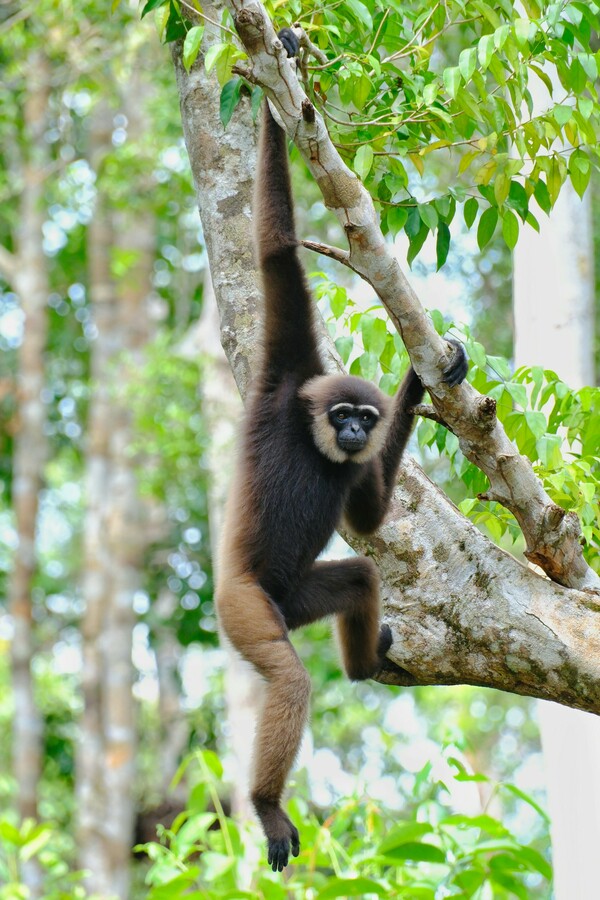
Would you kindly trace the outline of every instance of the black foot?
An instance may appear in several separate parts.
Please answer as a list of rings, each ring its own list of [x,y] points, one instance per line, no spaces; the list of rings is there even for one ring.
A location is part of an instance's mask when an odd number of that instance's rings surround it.
[[[468,371],[468,359],[464,348],[461,342],[453,338],[447,337],[443,339],[455,348],[456,351],[450,363],[443,371],[443,381],[451,387],[461,384],[465,377]]]
[[[382,664],[385,659],[388,651],[392,645],[393,641],[392,633],[389,625],[383,623],[381,626],[377,650],[379,659]]]
[[[274,872],[281,872],[288,864],[290,852],[292,856],[298,857],[300,851],[299,834],[297,829],[288,820],[289,828],[289,834],[283,837],[273,838],[268,838],[268,863]]]
[[[299,49],[299,41],[297,36],[291,28],[285,27],[278,32],[278,36],[287,52],[288,57],[292,58],[298,55],[297,54]]]

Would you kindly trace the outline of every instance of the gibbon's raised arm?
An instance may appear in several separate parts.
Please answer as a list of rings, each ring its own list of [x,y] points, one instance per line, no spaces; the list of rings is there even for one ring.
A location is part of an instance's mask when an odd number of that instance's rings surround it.
[[[256,229],[256,250],[262,278],[265,313],[265,339],[263,368],[269,380],[277,382],[284,374],[293,372],[301,381],[324,372],[318,353],[311,298],[297,253],[298,242],[295,231],[287,149],[287,135],[274,120],[267,102],[264,102],[254,206]]]

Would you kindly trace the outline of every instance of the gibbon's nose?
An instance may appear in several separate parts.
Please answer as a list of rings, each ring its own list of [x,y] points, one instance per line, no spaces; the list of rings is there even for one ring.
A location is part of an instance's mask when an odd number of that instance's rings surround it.
[[[351,424],[351,429],[354,434],[358,433],[359,429],[360,431],[360,425],[359,427],[358,423],[355,422]]]

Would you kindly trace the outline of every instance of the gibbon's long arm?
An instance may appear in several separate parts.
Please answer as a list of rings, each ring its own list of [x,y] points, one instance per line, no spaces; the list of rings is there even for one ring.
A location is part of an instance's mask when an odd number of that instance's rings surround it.
[[[381,455],[369,465],[363,477],[351,491],[344,510],[345,519],[352,530],[359,534],[370,534],[379,527],[387,511],[396,482],[399,465],[413,426],[414,414],[410,411],[423,399],[424,389],[414,370],[410,366],[395,397],[391,424]],[[451,386],[461,383],[468,371],[468,362],[463,345],[451,337],[445,340],[456,349],[449,364],[443,371],[443,381]]]
[[[256,244],[259,265],[262,277],[265,308],[265,354],[263,366],[269,382],[277,382],[288,373],[292,373],[300,382],[324,372],[318,353],[311,298],[297,253],[298,242],[295,233],[291,190],[285,133],[276,123],[265,100],[263,113],[254,208],[257,233]]]
[[[350,528],[358,534],[369,534],[377,530],[387,511],[396,480],[398,468],[412,429],[414,418],[411,408],[423,399],[424,389],[417,375],[410,367],[395,397],[391,424],[382,453],[366,467],[365,474],[351,491],[343,513]]]

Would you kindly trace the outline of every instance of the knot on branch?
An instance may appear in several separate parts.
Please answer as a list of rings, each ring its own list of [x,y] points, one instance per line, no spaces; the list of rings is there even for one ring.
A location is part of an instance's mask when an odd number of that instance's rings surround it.
[[[234,21],[236,29],[245,45],[255,46],[263,36],[266,29],[266,23],[261,11],[258,7],[245,7],[234,15]]]
[[[548,506],[544,517],[547,529],[553,531],[559,527],[567,514],[566,510],[554,503]],[[580,532],[579,521],[577,517],[575,517],[577,527],[578,537]]]
[[[487,396],[479,397],[476,405],[477,413],[477,417],[480,424],[486,431],[490,431],[494,427],[496,419],[496,410],[497,404],[494,398]]]

